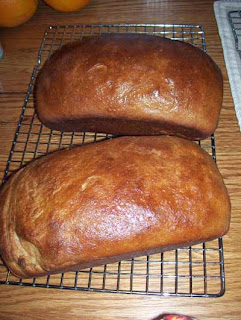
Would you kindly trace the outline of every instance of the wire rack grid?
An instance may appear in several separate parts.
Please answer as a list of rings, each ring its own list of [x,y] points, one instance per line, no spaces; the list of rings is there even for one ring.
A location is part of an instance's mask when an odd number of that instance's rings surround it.
[[[158,254],[122,261],[115,263],[83,270],[30,279],[18,279],[8,271],[4,264],[0,260],[0,284],[89,291],[137,294],[143,294],[165,296],[175,296],[218,297],[223,295],[225,290],[225,282],[222,238],[190,247],[170,251]],[[33,89],[36,76],[44,61],[57,49],[66,43],[77,40],[81,40],[84,36],[98,35],[104,33],[146,33],[187,42],[206,51],[204,32],[201,26],[193,25],[157,24],[144,24],[132,25],[86,25],[64,26],[50,26],[45,32],[38,56],[37,63],[33,71],[8,160],[3,180],[3,184],[10,174],[32,160],[55,150],[71,146],[89,143],[111,138],[111,135],[99,133],[95,134],[90,132],[68,133],[51,130],[42,125],[37,118],[34,107]],[[214,135],[199,143],[216,161]]]

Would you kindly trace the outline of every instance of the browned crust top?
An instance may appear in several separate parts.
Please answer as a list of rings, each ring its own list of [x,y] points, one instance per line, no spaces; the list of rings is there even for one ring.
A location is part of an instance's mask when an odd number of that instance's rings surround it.
[[[219,69],[211,58],[201,50],[189,44],[160,37],[140,34],[110,34],[83,38],[83,40],[63,46],[61,50],[57,50],[45,64],[39,74],[35,90],[36,96],[36,107],[40,119],[45,125],[58,130],[69,131],[94,131],[105,132],[123,135],[148,134],[172,134],[194,139],[204,138],[213,133],[216,128],[222,103],[222,76]],[[124,125],[107,126],[113,120],[125,121]],[[145,122],[146,130],[138,126],[138,121]],[[101,122],[95,127],[90,119]],[[135,129],[131,127],[131,121],[136,121]],[[181,128],[188,128],[187,132]],[[192,137],[192,130],[195,137]]]
[[[212,158],[194,142],[174,137],[163,136],[161,137],[124,137],[72,149],[58,151],[34,161],[13,175],[3,187],[0,194],[0,250],[2,257],[13,273],[18,276],[27,277],[46,274],[64,270],[77,269],[97,261],[112,261],[111,258],[125,255],[132,256],[137,253],[149,252],[196,242],[206,241],[225,234],[228,230],[230,215],[230,202],[220,174]]]

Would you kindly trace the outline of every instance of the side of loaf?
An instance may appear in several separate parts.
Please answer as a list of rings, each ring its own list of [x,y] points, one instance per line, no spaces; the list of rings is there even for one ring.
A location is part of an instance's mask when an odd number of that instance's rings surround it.
[[[44,65],[37,78],[35,89],[36,110],[40,120],[49,128],[62,131],[86,131],[108,133],[119,135],[158,135],[162,134],[175,135],[193,140],[205,138],[214,132],[217,126],[222,103],[223,85],[221,72],[212,59],[203,51],[189,44],[156,36],[140,34],[109,34],[99,36],[85,37],[79,42],[68,44],[56,51]]]
[[[123,137],[84,146],[58,151],[38,159],[16,172],[5,184],[0,192],[0,252],[4,261],[14,275],[25,278],[84,268],[145,254],[149,254],[213,239],[225,234],[229,228],[230,212],[230,204],[228,195],[221,176],[212,158],[194,142],[176,137],[160,136],[158,137]]]

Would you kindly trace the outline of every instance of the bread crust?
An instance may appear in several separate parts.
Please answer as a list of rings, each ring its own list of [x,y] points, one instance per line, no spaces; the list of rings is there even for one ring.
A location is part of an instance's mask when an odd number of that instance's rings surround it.
[[[71,270],[76,270],[100,264],[171,249],[213,239],[223,235],[228,231],[230,216],[230,201],[221,176],[212,158],[194,142],[176,137],[162,136],[158,137],[123,137],[84,146],[58,151],[35,160],[17,172],[5,183],[0,192],[0,252],[4,261],[13,274],[19,277],[27,278]]]
[[[36,110],[40,120],[49,128],[62,131],[85,131],[109,133],[117,135],[158,135],[162,134],[175,135],[194,140],[205,138],[214,132],[217,126],[222,103],[223,87],[222,75],[219,69],[212,59],[201,50],[189,44],[156,36],[140,34],[109,34],[98,36],[87,37],[80,41],[65,45],[61,49],[56,51],[44,65],[37,78],[35,89]]]

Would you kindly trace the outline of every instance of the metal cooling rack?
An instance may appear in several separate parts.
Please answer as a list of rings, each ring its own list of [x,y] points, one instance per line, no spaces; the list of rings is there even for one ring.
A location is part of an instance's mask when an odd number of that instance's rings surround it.
[[[235,47],[241,58],[241,11],[231,11],[229,12],[228,13],[229,23],[230,23],[234,37],[235,43]]]
[[[19,279],[13,276],[0,260],[0,284],[89,291],[170,296],[218,297],[224,294],[225,286],[223,252],[222,238],[213,241],[189,247],[134,259],[126,260],[120,262],[78,271],[30,279]],[[60,148],[94,142],[98,140],[111,138],[111,135],[87,133],[68,133],[49,130],[39,122],[35,112],[33,100],[33,87],[36,76],[41,66],[54,50],[71,41],[78,40],[85,36],[97,35],[102,33],[125,32],[154,34],[172,39],[185,41],[206,51],[205,39],[202,27],[197,25],[178,25],[150,24],[146,25],[103,25],[57,26],[49,27],[45,33],[39,53],[37,63],[34,68],[22,110],[3,179],[4,183],[9,175],[33,159]],[[216,161],[214,135],[199,143]]]

